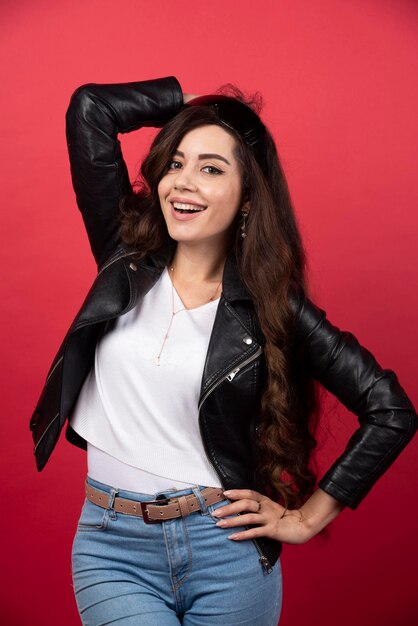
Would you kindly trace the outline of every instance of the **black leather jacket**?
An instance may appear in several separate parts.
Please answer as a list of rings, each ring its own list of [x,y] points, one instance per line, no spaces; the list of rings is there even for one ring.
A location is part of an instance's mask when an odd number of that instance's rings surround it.
[[[85,85],[74,92],[67,114],[67,137],[74,188],[99,271],[83,304],[66,335],[49,371],[44,388],[30,422],[38,471],[44,467],[73,408],[83,382],[93,363],[95,348],[98,338],[111,327],[112,321],[132,308],[151,288],[168,262],[171,251],[164,249],[139,261],[135,260],[135,252],[121,244],[118,234],[118,203],[121,196],[131,188],[117,135],[144,126],[161,126],[182,108],[182,89],[174,77],[162,79],[117,85]],[[382,369],[371,354],[350,333],[341,331],[326,320],[325,312],[296,290],[289,297],[296,319],[294,338],[295,354],[304,368],[359,418],[359,424],[344,452],[319,482],[322,489],[346,505],[354,509],[411,438],[417,428],[417,415],[393,371]],[[265,376],[263,353],[263,338],[250,297],[240,279],[234,255],[230,253],[225,264],[221,296],[210,340],[202,379],[199,406],[199,422],[204,448],[224,488],[258,488],[253,479],[257,454],[256,438],[257,418]],[[260,562],[268,572],[280,554],[281,543],[265,538],[254,540],[260,555]],[[73,443],[85,448],[87,444],[67,424],[66,437]]]

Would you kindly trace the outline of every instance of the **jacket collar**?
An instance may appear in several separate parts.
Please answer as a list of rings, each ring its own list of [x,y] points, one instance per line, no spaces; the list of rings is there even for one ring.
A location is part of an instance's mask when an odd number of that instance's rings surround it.
[[[236,256],[232,248],[227,256],[224,268],[222,282],[222,289],[224,297],[227,301],[232,302],[239,300],[251,300],[251,297],[241,278]],[[148,255],[148,260],[155,269],[162,272],[169,262],[174,250],[172,245],[167,245]]]

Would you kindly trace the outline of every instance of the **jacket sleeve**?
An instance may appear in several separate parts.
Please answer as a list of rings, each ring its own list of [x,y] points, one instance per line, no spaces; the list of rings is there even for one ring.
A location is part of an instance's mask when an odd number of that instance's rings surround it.
[[[350,332],[342,331],[328,321],[325,312],[302,294],[290,299],[296,314],[295,340],[299,359],[303,359],[314,378],[333,394],[352,412],[358,417],[359,425],[351,437],[343,453],[334,463],[319,482],[319,487],[352,509],[356,508],[382,474],[386,471],[413,436],[417,428],[417,415],[412,404],[398,381],[396,374],[391,369],[382,369],[374,357]]]
[[[66,115],[66,132],[72,179],[78,206],[82,214],[93,254],[99,267],[115,249],[119,242],[119,202],[122,196],[132,191],[126,166],[117,137],[118,133],[126,133],[146,126],[161,127],[183,107],[183,92],[176,78],[167,77],[148,81],[114,84],[88,84],[80,86],[72,95]]]

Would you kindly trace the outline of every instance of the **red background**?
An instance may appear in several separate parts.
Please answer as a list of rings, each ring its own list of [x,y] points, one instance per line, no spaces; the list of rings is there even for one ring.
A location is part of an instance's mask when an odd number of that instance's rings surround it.
[[[132,81],[175,74],[186,92],[206,93],[230,80],[248,91],[258,89],[265,98],[264,118],[276,137],[308,251],[313,294],[335,324],[354,333],[384,367],[393,368],[416,406],[417,291],[417,83],[417,2],[404,0],[330,0],[181,2],[120,0],[68,1],[2,0],[0,10],[0,44],[2,55],[1,144],[2,207],[1,286],[2,402],[2,547],[1,620],[6,626],[65,626],[79,623],[71,586],[70,567],[71,543],[83,497],[85,454],[62,439],[43,474],[36,473],[28,422],[44,380],[49,364],[94,275],[94,265],[72,191],[65,143],[64,116],[72,91],[81,83]],[[411,623],[417,615],[416,575],[417,565],[415,480],[417,443],[413,442],[355,513],[346,510],[331,527],[329,538],[284,550],[284,607],[281,625],[398,626]],[[357,420],[334,400],[326,403],[320,450],[320,466],[323,470],[342,448]],[[122,139],[132,176],[153,132],[147,130]]]

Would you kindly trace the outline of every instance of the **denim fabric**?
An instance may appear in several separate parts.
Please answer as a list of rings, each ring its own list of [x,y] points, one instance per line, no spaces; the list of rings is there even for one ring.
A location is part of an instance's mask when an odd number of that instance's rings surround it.
[[[109,505],[116,494],[123,498],[149,501],[164,493],[171,497],[194,493],[201,503],[202,511],[156,524],[145,524],[141,518],[114,512],[111,508],[103,509],[85,499],[73,544],[72,557],[72,572],[77,605],[84,626],[102,626],[113,624],[120,626],[169,626],[173,625],[198,626],[276,626],[280,617],[282,595],[280,561],[276,562],[271,572],[266,574],[259,561],[259,551],[252,540],[233,541],[226,537],[233,532],[244,530],[243,526],[225,529],[216,526],[217,518],[212,515],[215,509],[230,502],[226,499],[207,508],[200,492],[204,486],[179,490],[170,490],[150,495],[116,489],[88,478],[89,484],[109,495]]]

